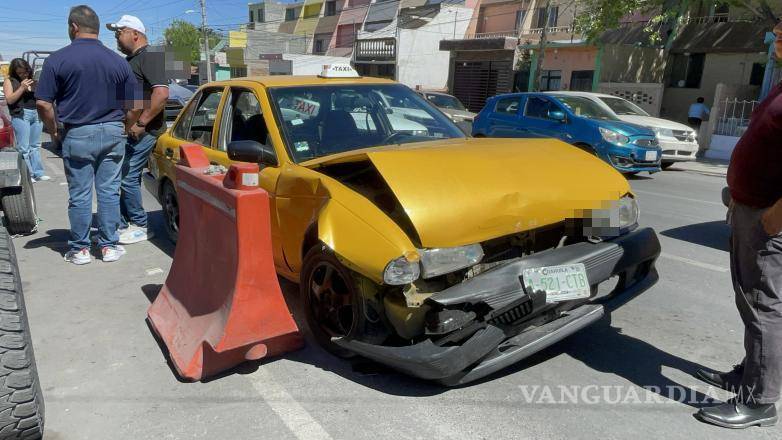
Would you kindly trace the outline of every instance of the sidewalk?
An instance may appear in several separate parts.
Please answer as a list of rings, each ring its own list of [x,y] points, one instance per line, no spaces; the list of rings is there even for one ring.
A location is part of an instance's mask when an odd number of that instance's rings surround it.
[[[710,159],[700,158],[696,161],[688,162],[677,162],[671,166],[670,170],[683,170],[716,177],[726,177],[729,163],[728,161],[722,161]]]

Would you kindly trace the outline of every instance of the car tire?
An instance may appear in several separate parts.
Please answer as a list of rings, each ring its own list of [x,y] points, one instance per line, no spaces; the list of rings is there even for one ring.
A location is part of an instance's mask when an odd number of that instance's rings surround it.
[[[307,326],[312,336],[321,347],[338,357],[347,358],[355,357],[355,354],[331,342],[331,337],[341,337],[379,345],[388,338],[389,334],[383,321],[375,307],[369,305],[356,282],[358,276],[344,266],[324,244],[318,244],[309,250],[304,258],[299,288]],[[321,287],[327,283],[329,284],[328,300],[321,296],[320,305],[313,287],[319,282]],[[332,315],[324,316],[327,300],[332,306],[338,301],[342,307]]]
[[[14,235],[25,235],[33,233],[37,230],[37,219],[35,195],[32,181],[26,163],[21,159],[19,164],[21,177],[19,187],[14,187],[4,188],[0,200],[4,213],[5,224],[9,232]]]
[[[41,439],[44,431],[44,402],[37,371],[31,336],[15,252],[9,234],[4,228],[0,228],[0,397],[0,439]]]
[[[675,162],[662,162],[661,164],[661,168],[662,170],[666,170],[670,168]]]
[[[163,211],[167,236],[172,243],[176,244],[178,237],[179,212],[177,195],[172,183],[167,180],[163,184],[160,201]]]

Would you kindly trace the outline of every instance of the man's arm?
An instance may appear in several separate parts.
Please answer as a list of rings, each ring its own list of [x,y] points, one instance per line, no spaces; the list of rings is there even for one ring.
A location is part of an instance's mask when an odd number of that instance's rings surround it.
[[[59,137],[59,133],[57,131],[57,126],[56,122],[55,117],[54,107],[52,103],[44,100],[40,99],[36,101],[36,104],[39,116],[47,130],[47,132],[51,134],[52,140],[54,140]]]

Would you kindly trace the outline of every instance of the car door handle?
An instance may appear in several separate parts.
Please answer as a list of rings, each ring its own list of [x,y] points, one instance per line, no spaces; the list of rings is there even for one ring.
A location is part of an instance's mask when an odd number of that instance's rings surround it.
[[[165,151],[165,156],[170,159],[173,158],[174,152],[172,148],[166,148]]]

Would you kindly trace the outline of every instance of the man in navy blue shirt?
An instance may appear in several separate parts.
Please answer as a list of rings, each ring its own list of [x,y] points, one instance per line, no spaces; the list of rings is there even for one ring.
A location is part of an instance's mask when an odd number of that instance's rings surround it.
[[[63,157],[69,190],[68,214],[71,226],[70,248],[64,259],[75,264],[91,263],[89,233],[92,220],[92,188],[94,182],[98,204],[98,244],[104,262],[117,261],[126,251],[118,243],[117,229],[120,223],[119,190],[121,171],[127,137],[123,120],[127,109],[133,107],[132,102],[136,92],[137,82],[128,62],[98,41],[99,18],[89,6],[82,5],[71,8],[68,19],[69,35],[72,43],[49,56],[44,64],[36,91],[37,106],[45,125],[55,140],[62,137]],[[57,133],[53,103],[57,103],[57,114],[64,127],[64,133]]]

